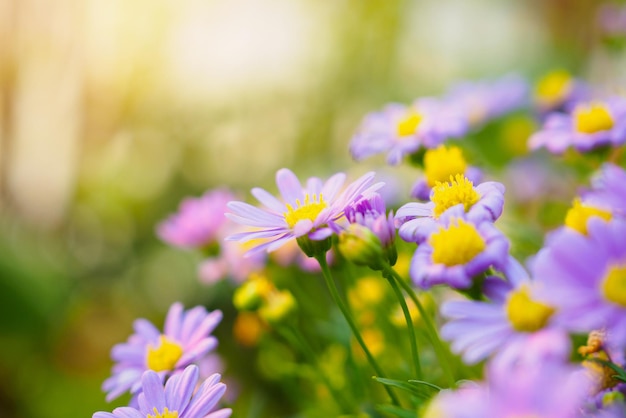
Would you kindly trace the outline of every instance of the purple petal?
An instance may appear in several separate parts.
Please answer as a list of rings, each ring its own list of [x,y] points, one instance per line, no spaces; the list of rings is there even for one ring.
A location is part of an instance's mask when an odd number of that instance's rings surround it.
[[[283,168],[276,173],[276,184],[284,200],[292,204],[298,200],[303,201],[304,197],[301,183],[293,172],[289,169]]]

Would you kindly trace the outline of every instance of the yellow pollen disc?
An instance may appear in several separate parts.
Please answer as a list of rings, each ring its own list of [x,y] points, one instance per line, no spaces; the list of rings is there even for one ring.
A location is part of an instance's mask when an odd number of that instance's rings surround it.
[[[590,217],[599,217],[607,221],[611,220],[611,213],[591,206],[583,205],[579,198],[574,200],[572,207],[566,212],[565,221],[565,225],[587,236],[587,222]]]
[[[146,418],[178,418],[179,416],[178,411],[170,411],[166,406],[164,409],[162,413],[159,413],[156,407],[154,409],[153,407],[154,415],[150,414],[148,414]]]
[[[473,183],[461,174],[457,174],[454,178],[451,175],[449,182],[443,183],[437,182],[433,190],[431,201],[435,204],[434,209],[434,216],[438,217],[449,208],[458,204],[463,204],[466,213],[481,197],[473,186]]]
[[[443,264],[447,266],[461,265],[470,261],[487,247],[484,240],[472,224],[466,222],[458,218],[456,225],[452,224],[446,229],[442,228],[437,232],[432,234],[429,239],[429,244],[433,247],[432,258],[433,262],[437,264]]]
[[[505,308],[508,319],[514,329],[521,332],[534,332],[543,328],[547,323],[554,312],[554,308],[540,302],[532,300],[530,296],[530,289],[525,284],[518,289],[514,291],[509,295]]]
[[[148,368],[156,372],[163,371],[168,371],[173,369],[183,353],[182,347],[177,343],[170,340],[165,336],[161,335],[159,340],[159,344],[156,348],[148,344],[147,351],[146,362]]]
[[[320,193],[319,200],[317,194],[312,197],[307,193],[303,203],[298,198],[296,201],[296,208],[289,204],[286,205],[288,211],[284,213],[284,217],[287,224],[292,229],[300,220],[307,220],[314,221],[322,210],[328,206]]]
[[[408,136],[415,134],[417,129],[423,118],[421,114],[413,110],[409,110],[406,114],[397,124],[397,135],[401,137]]]
[[[609,269],[602,282],[601,287],[603,295],[605,299],[626,308],[626,266],[614,266]]]
[[[592,103],[588,106],[582,105],[577,107],[574,112],[575,129],[579,132],[589,134],[611,129],[614,125],[614,121],[607,107],[601,103]]]
[[[424,172],[428,186],[432,188],[439,182],[446,182],[452,176],[459,174],[464,174],[467,168],[467,164],[460,148],[455,146],[447,147],[441,144],[439,147],[426,151],[424,158]]]
[[[567,71],[561,70],[557,70],[549,73],[538,82],[535,91],[535,95],[539,101],[549,104],[559,103],[568,93],[572,84],[572,77]]]

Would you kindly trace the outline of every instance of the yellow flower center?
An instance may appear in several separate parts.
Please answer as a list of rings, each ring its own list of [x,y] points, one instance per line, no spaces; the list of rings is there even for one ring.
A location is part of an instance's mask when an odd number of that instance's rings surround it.
[[[414,110],[409,110],[402,119],[399,120],[397,124],[397,135],[401,137],[408,136],[415,134],[418,127],[423,119],[422,115]]]
[[[587,236],[587,222],[590,217],[599,217],[608,222],[612,217],[610,212],[606,211],[590,206],[583,205],[579,198],[574,200],[572,207],[566,212],[565,221],[565,225]]]
[[[163,371],[168,371],[173,369],[183,353],[182,347],[177,343],[170,340],[165,336],[161,334],[159,341],[159,345],[156,347],[148,344],[147,351],[146,362],[148,368],[156,372]]]
[[[614,121],[607,107],[601,103],[592,103],[588,106],[582,105],[577,107],[574,112],[575,127],[578,132],[589,134],[611,129],[614,125]]]
[[[530,290],[527,285],[522,285],[520,288],[514,291],[509,296],[505,308],[508,319],[514,329],[521,332],[534,332],[543,328],[547,323],[554,312],[554,308],[540,302],[532,300],[530,296]]]
[[[429,244],[433,247],[432,258],[434,263],[441,264],[448,266],[461,265],[467,263],[484,250],[486,246],[485,241],[472,224],[466,222],[459,218],[455,224],[451,224],[447,229],[440,228],[438,232],[432,234],[429,239]]]
[[[562,100],[567,94],[572,84],[572,77],[567,71],[561,70],[557,70],[549,73],[538,82],[536,87],[535,94],[539,101],[549,104],[553,104]]]
[[[307,193],[303,203],[298,198],[296,201],[296,208],[289,204],[286,205],[288,211],[284,213],[284,217],[287,224],[292,229],[300,220],[307,220],[314,221],[322,210],[328,207],[321,194],[318,196],[314,194],[312,197]]]
[[[153,407],[154,415],[150,414],[147,415],[146,418],[178,418],[179,416],[178,411],[170,411],[166,406],[164,409],[162,413],[159,413],[156,407],[154,409]]]
[[[473,186],[473,183],[461,174],[457,174],[454,178],[450,175],[450,181],[445,183],[438,182],[433,189],[433,193],[431,200],[434,204],[434,216],[438,217],[449,208],[458,204],[463,204],[466,213],[480,198],[480,196]]]
[[[626,307],[626,266],[614,266],[609,269],[602,282],[601,286],[602,292],[606,300],[610,301],[623,307]]]
[[[447,147],[441,144],[439,147],[426,151],[424,158],[424,171],[427,183],[429,187],[434,187],[437,182],[446,182],[452,176],[459,174],[464,174],[467,168],[467,164],[460,148],[455,146]]]

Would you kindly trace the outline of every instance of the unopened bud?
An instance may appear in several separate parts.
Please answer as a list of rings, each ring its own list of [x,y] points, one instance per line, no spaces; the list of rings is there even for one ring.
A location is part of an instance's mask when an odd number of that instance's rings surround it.
[[[376,270],[381,270],[383,267],[384,254],[380,240],[369,228],[359,224],[350,224],[346,229],[339,234],[338,248],[342,255],[348,260],[358,265],[364,265]]]
[[[274,324],[283,322],[296,310],[297,306],[295,299],[289,290],[282,290],[280,291],[272,292],[267,299],[265,304],[260,308],[258,312],[261,318],[268,322],[270,324]]]

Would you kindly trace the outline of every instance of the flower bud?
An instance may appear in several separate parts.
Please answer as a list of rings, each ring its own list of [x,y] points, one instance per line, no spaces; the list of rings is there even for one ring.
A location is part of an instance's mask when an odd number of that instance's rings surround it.
[[[235,292],[233,298],[233,303],[238,310],[245,311],[253,311],[259,308],[263,304],[265,299],[272,289],[273,286],[266,277],[258,275],[253,275],[250,279],[242,284]]]
[[[370,229],[365,226],[354,223],[349,225],[346,229],[339,234],[338,248],[342,255],[348,260],[358,265],[364,265],[376,270],[381,270],[383,267],[384,254],[380,240]]]
[[[258,311],[260,317],[270,324],[276,324],[284,321],[296,310],[297,306],[295,299],[289,290],[282,290],[280,291],[276,291],[269,294],[265,304]]]

